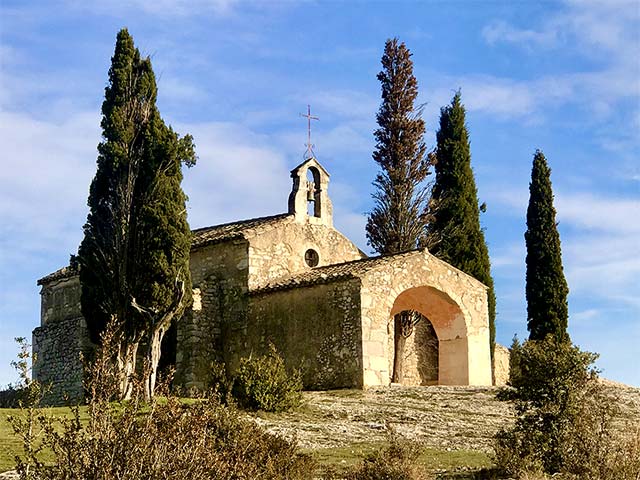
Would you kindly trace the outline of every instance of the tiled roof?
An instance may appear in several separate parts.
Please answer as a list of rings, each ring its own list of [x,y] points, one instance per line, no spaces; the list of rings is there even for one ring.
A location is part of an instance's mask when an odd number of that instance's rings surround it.
[[[42,278],[37,281],[37,285],[43,285],[50,282],[74,276],[78,273],[77,269],[68,266],[60,269]]]
[[[280,214],[271,216],[263,217],[240,221],[219,225],[197,229],[192,231],[192,248],[234,239],[244,238],[244,232],[249,230],[274,224],[279,222],[290,216],[289,214]]]
[[[279,214],[276,215],[251,219],[197,229],[192,231],[192,248],[204,246],[210,244],[238,238],[244,238],[243,233],[249,230],[274,224],[279,222],[290,216],[289,214]],[[57,280],[73,276],[78,273],[77,269],[73,269],[68,266],[60,269],[38,280],[36,284],[41,285]]]
[[[360,259],[343,263],[335,264],[314,268],[310,271],[295,275],[278,279],[251,291],[250,294],[257,294],[305,286],[329,283],[336,281],[359,277],[360,275],[377,266],[399,258],[414,255],[418,250],[412,250],[412,251],[389,255]]]

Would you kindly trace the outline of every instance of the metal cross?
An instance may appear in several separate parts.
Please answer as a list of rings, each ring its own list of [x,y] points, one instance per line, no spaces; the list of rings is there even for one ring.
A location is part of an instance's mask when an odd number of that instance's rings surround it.
[[[311,144],[311,120],[319,120],[319,117],[311,115],[310,110],[310,105],[308,105],[308,110],[307,114],[300,114],[300,116],[307,118],[308,122],[308,141],[306,145],[307,149],[305,153],[305,158],[314,158],[315,156],[313,150],[313,146],[315,146]]]

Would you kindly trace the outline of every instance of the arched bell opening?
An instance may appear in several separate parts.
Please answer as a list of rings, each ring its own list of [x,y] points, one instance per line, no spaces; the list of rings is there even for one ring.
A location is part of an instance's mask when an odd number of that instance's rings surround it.
[[[320,218],[321,214],[320,189],[320,173],[316,167],[310,166],[307,170],[306,178],[307,180],[307,215]]]
[[[446,294],[430,286],[421,286],[405,290],[395,299],[390,315],[390,322],[393,327],[388,329],[390,350],[389,355],[391,377],[390,381],[407,385],[467,385],[469,379],[467,330],[463,314],[459,306]]]

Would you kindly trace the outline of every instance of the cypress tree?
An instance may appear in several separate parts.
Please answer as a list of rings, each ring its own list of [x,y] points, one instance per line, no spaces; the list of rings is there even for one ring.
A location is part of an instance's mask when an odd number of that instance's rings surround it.
[[[89,213],[78,255],[81,287],[81,307],[92,339],[97,342],[107,323],[112,323],[120,345],[115,355],[119,369],[121,395],[126,399],[131,393],[130,379],[135,369],[139,344],[144,340],[148,370],[145,379],[147,398],[152,395],[162,338],[170,323],[180,315],[189,299],[190,283],[188,260],[190,245],[190,231],[186,220],[185,197],[180,185],[182,179],[181,162],[191,166],[196,161],[192,140],[189,134],[181,139],[162,120],[156,106],[157,87],[149,58],[142,58],[127,30],[123,29],[118,34],[102,108],[103,141],[98,145],[97,172],[92,182],[88,201]]]
[[[379,254],[392,254],[417,248],[424,231],[426,223],[425,211],[427,191],[424,181],[429,173],[429,165],[425,155],[426,149],[423,139],[425,125],[414,105],[418,92],[417,80],[413,74],[413,64],[410,51],[395,38],[386,41],[382,62],[382,71],[376,76],[381,83],[382,102],[376,117],[379,126],[374,133],[377,145],[372,158],[381,167],[373,183],[376,190],[373,195],[375,206],[369,215],[366,230],[369,245]]]
[[[527,326],[532,340],[542,340],[549,334],[553,334],[558,341],[568,340],[567,326],[568,322],[568,287],[563,271],[560,240],[556,220],[556,213],[553,203],[553,195],[549,168],[544,154],[538,150],[534,156],[530,188],[530,195],[527,213],[527,229],[525,239],[527,252],[526,267]]]
[[[488,288],[488,303],[491,357],[494,358],[496,301],[488,250],[479,218],[480,208],[478,204],[477,191],[472,168],[468,130],[465,121],[465,110],[459,90],[453,97],[451,104],[441,109],[439,129],[437,133],[437,143],[435,169],[436,176],[431,199],[431,217],[426,242],[431,253],[484,283]]]
[[[418,94],[417,80],[413,74],[413,64],[410,51],[395,38],[387,40],[381,62],[383,70],[376,76],[381,83],[382,102],[376,118],[379,126],[374,133],[376,141],[376,148],[372,156],[380,168],[373,183],[376,190],[373,194],[375,205],[368,218],[366,230],[369,245],[379,254],[392,254],[417,248],[421,243],[427,221],[426,212],[427,187],[424,181],[429,174],[429,164],[425,156],[426,149],[423,139],[425,128],[424,122],[420,117],[420,109],[413,106]],[[403,382],[404,345],[414,326],[422,318],[418,312],[404,311],[394,317],[394,364],[392,382]]]

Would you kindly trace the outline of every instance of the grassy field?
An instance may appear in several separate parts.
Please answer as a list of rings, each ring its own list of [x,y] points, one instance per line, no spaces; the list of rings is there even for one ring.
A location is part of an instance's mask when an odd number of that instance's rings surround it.
[[[469,470],[476,470],[491,466],[491,459],[486,453],[477,451],[461,450],[448,451],[431,448],[424,448],[419,458],[419,462],[423,465],[426,471],[435,472]],[[380,441],[365,443],[358,443],[347,446],[330,448],[300,449],[305,453],[312,454],[322,469],[332,467],[340,471],[355,464],[369,454],[386,446],[388,442]],[[26,415],[20,409],[0,409],[0,473],[14,468],[16,455],[20,455],[22,451],[21,441],[13,432],[8,417]],[[65,407],[43,408],[42,413],[49,416],[60,418],[71,418],[72,414],[69,408]],[[87,421],[87,414],[86,407],[80,408],[81,420]],[[44,452],[43,461],[52,460],[51,453]]]
[[[0,472],[13,469],[15,465],[15,456],[22,454],[22,446],[20,438],[15,435],[8,418],[12,416],[17,417],[26,415],[19,409],[10,409],[2,408],[0,411]],[[68,407],[56,407],[54,408],[45,408],[41,409],[43,414],[51,417],[62,418],[72,418],[72,413]],[[86,407],[80,409],[81,421],[88,421]],[[42,460],[52,460],[52,453],[44,451]]]

